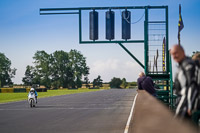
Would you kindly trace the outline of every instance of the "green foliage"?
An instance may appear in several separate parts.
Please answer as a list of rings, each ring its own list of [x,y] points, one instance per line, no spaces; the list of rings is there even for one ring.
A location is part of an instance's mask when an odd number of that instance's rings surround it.
[[[25,73],[25,77],[23,79],[24,84],[40,84],[44,85],[48,88],[52,87],[55,88],[61,88],[59,87],[68,88],[78,88],[82,86],[82,82],[81,80],[83,76],[87,76],[89,73],[89,68],[86,64],[86,59],[80,52],[76,50],[72,50],[68,53],[61,50],[62,51],[56,51],[52,54],[48,54],[44,51],[37,51],[33,57],[34,61],[34,66],[33,67],[27,66],[27,69]]]
[[[51,67],[51,55],[50,55],[44,51],[37,51],[34,56],[33,59],[35,60],[34,62],[35,66],[34,69],[34,84],[42,84],[46,86],[48,89],[51,85],[51,79],[50,81],[51,70],[50,65]]]
[[[24,83],[24,85],[31,86],[32,86],[33,78],[34,78],[33,71],[33,67],[28,65],[26,68],[25,75],[25,76],[22,80]]]
[[[97,78],[93,80],[93,85],[94,89],[96,87],[102,87],[103,81],[104,80],[102,80],[100,75],[99,74]]]
[[[72,86],[72,88],[79,87],[81,86],[81,82],[80,84],[82,77],[83,76],[87,76],[89,73],[89,68],[86,64],[86,59],[79,51],[75,50],[71,50],[69,53],[69,57],[70,67],[73,74],[72,81],[70,82],[75,82],[74,85],[76,86]]]
[[[135,88],[137,86],[137,82],[129,82],[128,85],[129,88]]]
[[[122,85],[122,80],[119,78],[114,77],[110,82],[110,87],[113,88],[120,88],[121,83]]]
[[[90,83],[88,76],[87,74],[84,78],[84,79],[83,83],[86,84],[86,88],[90,88],[89,82]]]
[[[52,86],[55,88],[64,87],[64,88],[68,87],[69,82],[72,81],[73,74],[70,67],[69,57],[68,53],[67,53],[63,51],[55,51],[51,56],[52,60],[51,64],[52,68],[51,72],[53,73],[51,74],[52,80]]]
[[[125,77],[124,79],[123,77],[121,86],[124,88],[126,88],[128,86],[128,82],[127,84]]]
[[[15,67],[14,69],[11,69],[11,61],[2,53],[0,53],[0,86],[1,84],[0,88],[1,87],[5,85],[12,85],[13,83],[11,79],[13,78],[16,72],[16,71]]]
[[[137,86],[137,82],[132,82],[131,81],[130,86]]]

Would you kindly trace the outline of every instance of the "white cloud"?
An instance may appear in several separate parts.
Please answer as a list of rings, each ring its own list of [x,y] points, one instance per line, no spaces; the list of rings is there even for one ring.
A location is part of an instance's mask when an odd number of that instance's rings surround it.
[[[92,82],[95,77],[96,79],[98,75],[100,75],[104,82],[109,82],[113,77],[126,78],[126,80],[130,82],[131,81],[136,81],[138,77],[138,73],[143,70],[137,63],[131,60],[123,61],[116,59],[110,58],[105,60],[100,60],[93,62],[90,66],[90,73],[89,78],[91,82]]]

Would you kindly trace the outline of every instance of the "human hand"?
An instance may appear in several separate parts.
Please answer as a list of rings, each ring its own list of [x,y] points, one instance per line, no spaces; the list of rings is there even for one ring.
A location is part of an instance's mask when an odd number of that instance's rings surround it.
[[[187,112],[190,117],[192,114],[191,110],[189,108]]]

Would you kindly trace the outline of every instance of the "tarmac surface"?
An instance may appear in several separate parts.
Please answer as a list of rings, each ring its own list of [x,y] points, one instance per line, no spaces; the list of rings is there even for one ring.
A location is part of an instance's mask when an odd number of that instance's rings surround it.
[[[143,90],[139,91],[137,96],[133,113],[132,119],[129,130],[129,133],[200,133],[200,130],[191,123],[191,121],[187,121],[176,119],[174,117],[174,113],[165,105],[160,101],[155,98]]]
[[[134,98],[137,92],[133,89],[112,89],[101,91],[77,94],[58,96],[38,99],[38,103],[35,108],[30,108],[28,102],[26,101],[17,102],[4,104],[0,104],[0,133],[123,133],[128,119]]]

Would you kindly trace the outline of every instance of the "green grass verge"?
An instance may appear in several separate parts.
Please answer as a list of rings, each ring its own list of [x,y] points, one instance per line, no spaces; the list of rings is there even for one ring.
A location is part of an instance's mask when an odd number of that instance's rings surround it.
[[[64,89],[62,90],[49,90],[46,92],[38,92],[38,98],[48,97],[55,96],[64,95],[77,93],[81,93],[94,91],[98,91],[101,89],[79,89],[75,90],[77,89],[73,90]],[[0,93],[0,103],[5,103],[12,102],[16,101],[27,100],[27,97],[28,93]]]

